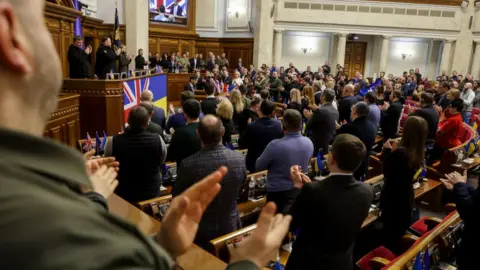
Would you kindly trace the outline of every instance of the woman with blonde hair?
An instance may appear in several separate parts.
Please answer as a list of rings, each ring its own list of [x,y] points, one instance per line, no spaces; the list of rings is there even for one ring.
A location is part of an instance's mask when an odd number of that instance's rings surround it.
[[[243,101],[244,100],[242,96],[240,91],[235,89],[230,94],[230,102],[232,103],[233,107],[233,121],[236,127],[238,124],[238,120],[240,115],[243,111],[245,107],[245,105]]]
[[[309,85],[308,85],[303,88],[304,98],[305,101],[301,103],[303,104],[301,105],[305,105],[305,107],[308,107],[310,105],[315,105],[315,101],[314,94],[315,91],[313,87]]]
[[[233,108],[232,104],[229,100],[225,98],[226,99],[222,99],[217,108],[216,113],[217,115],[221,120],[223,124],[225,131],[223,137],[223,143],[226,147],[227,146],[232,143],[231,142],[231,135],[235,133],[235,128],[233,120]]]
[[[302,99],[301,93],[297,88],[296,90],[295,88],[291,90],[290,95],[290,102],[287,106],[287,109],[294,109],[298,111],[302,114],[303,114]]]

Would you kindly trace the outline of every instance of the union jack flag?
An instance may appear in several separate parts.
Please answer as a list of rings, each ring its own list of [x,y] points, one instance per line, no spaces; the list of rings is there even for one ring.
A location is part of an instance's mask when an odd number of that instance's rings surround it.
[[[124,115],[125,123],[127,123],[129,113],[131,109],[137,106],[141,103],[140,97],[142,92],[149,89],[150,85],[150,77],[139,79],[123,82],[124,98]]]
[[[86,139],[83,144],[83,151],[86,152],[90,151],[93,147],[93,142],[88,132],[87,131],[87,135]]]
[[[150,5],[149,3],[150,9],[157,10],[161,7],[159,6],[165,6],[166,12],[167,13],[171,14],[173,11],[170,9],[174,6],[172,5],[178,0],[150,0]],[[187,5],[187,0],[180,0],[182,1],[178,1],[178,5],[182,8],[183,12],[182,16],[184,16],[186,15]]]

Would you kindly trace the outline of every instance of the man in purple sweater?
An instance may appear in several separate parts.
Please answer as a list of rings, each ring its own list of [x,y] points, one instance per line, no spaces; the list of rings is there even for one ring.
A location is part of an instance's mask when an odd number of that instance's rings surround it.
[[[308,138],[303,136],[300,132],[302,124],[302,116],[297,110],[289,109],[284,112],[283,125],[285,135],[283,138],[274,140],[269,143],[260,157],[256,161],[256,166],[257,171],[268,170],[267,179],[267,201],[272,201],[276,203],[278,212],[283,212],[284,205],[293,198],[293,183],[290,177],[290,168],[294,165],[300,165],[305,173],[311,160],[313,151],[313,142]]]

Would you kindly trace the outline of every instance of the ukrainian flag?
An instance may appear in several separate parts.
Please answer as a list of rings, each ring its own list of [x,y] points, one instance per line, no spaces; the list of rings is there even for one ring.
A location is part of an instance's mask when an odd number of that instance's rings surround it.
[[[418,181],[423,178],[426,177],[427,173],[427,171],[425,165],[423,165],[415,174],[413,179],[416,181]]]
[[[472,138],[468,144],[466,146],[465,150],[467,154],[467,156],[469,156],[473,154],[477,149],[478,145],[477,147],[477,143],[475,139],[476,138]]]

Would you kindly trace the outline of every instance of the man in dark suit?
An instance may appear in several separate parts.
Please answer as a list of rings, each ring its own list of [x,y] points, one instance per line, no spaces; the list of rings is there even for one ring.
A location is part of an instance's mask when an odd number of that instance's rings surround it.
[[[393,138],[397,135],[399,124],[400,118],[403,110],[403,106],[400,102],[400,98],[402,97],[402,92],[399,90],[394,90],[390,96],[390,105],[387,103],[381,107],[382,111],[382,117],[380,126],[383,134],[384,141]]]
[[[195,93],[197,82],[197,77],[193,76],[191,76],[190,79],[189,84],[185,85],[184,90],[185,91],[190,91],[194,93]]]
[[[426,120],[428,127],[427,145],[433,145],[435,142],[436,134],[438,127],[439,119],[439,115],[437,111],[433,106],[433,102],[434,98],[430,93],[422,92],[420,99],[420,105],[422,108],[414,113],[414,115],[419,116]]]
[[[271,101],[267,100],[261,103],[259,115],[261,118],[250,124],[239,140],[239,145],[240,149],[248,149],[246,160],[246,166],[250,173],[256,172],[255,164],[257,160],[261,155],[266,147],[270,142],[283,136],[283,130],[280,121],[272,118],[274,112],[275,106]]]
[[[308,111],[304,111],[305,117],[309,119],[306,128],[311,131],[310,139],[311,139],[314,145],[314,156],[316,156],[320,148],[325,155],[328,151],[330,142],[332,141],[336,132],[336,121],[338,121],[339,115],[338,110],[333,107],[332,102],[334,101],[335,95],[334,91],[331,89],[326,89],[322,92],[320,101],[322,106],[315,110],[313,113]]]
[[[450,103],[450,101],[447,97],[447,93],[450,89],[450,84],[449,86],[448,82],[441,82],[438,87],[437,93],[435,96],[436,109],[440,111],[442,111],[446,109]]]
[[[229,74],[228,70],[226,70],[222,73],[224,74],[224,78],[223,83],[229,86],[231,85],[233,80],[231,76]]]
[[[204,248],[209,247],[209,241],[218,237],[232,232],[241,228],[241,223],[237,208],[237,197],[244,182],[246,177],[246,169],[243,154],[231,150],[222,145],[222,138],[225,131],[221,120],[215,116],[211,115],[206,115],[200,122],[198,129],[198,133],[201,139],[203,145],[202,149],[182,162],[177,178],[172,191],[173,197],[177,196],[196,183],[197,181],[217,170],[222,166],[226,166],[229,170],[222,182],[222,188],[220,192],[214,200],[208,207],[199,225],[199,229],[195,238],[195,243]]]
[[[190,62],[189,71],[191,73],[193,73],[195,70],[200,69],[200,62],[198,58],[199,55],[198,54],[194,54],[196,55],[188,61]]]
[[[154,114],[154,106],[151,102],[147,101],[144,101],[139,104],[139,105],[147,109],[149,116],[149,123],[146,130],[148,132],[154,133],[160,135],[164,142],[165,142],[164,130],[161,126],[157,124],[152,121],[152,118]],[[128,126],[127,129],[129,128]]]
[[[197,129],[199,124],[200,108],[200,103],[195,100],[186,100],[182,106],[183,112],[187,121],[187,126],[177,129],[173,135],[168,150],[167,161],[175,161],[177,164],[177,168],[179,168],[183,160],[199,151],[201,147],[201,143],[197,133]]]
[[[70,45],[68,53],[69,68],[70,78],[75,79],[88,79],[90,76],[90,60],[91,62],[90,54],[92,50],[92,46],[88,46],[84,51],[82,47],[83,45],[83,39],[79,36],[75,36],[73,40],[73,44]]]
[[[349,122],[352,120],[350,118],[351,114],[351,110],[352,106],[358,102],[358,100],[354,95],[354,86],[351,84],[347,84],[343,89],[342,98],[339,102],[338,108],[339,114],[339,121],[342,122],[344,121]]]
[[[183,11],[183,7],[179,5],[179,2],[182,0],[176,0],[174,4],[170,9],[169,15],[170,14],[171,14],[175,16],[184,16]]]
[[[166,128],[166,118],[164,109],[157,107],[153,105],[153,116],[151,117],[151,121],[156,124],[159,125],[164,131]],[[141,93],[141,102],[148,102],[153,104],[153,99],[154,99],[153,93],[149,90],[146,90]]]
[[[99,79],[106,79],[107,75],[114,70],[115,60],[119,58],[119,55],[122,49],[118,48],[116,52],[112,49],[112,43],[110,37],[106,37],[102,39],[102,43],[98,49],[96,53],[95,73]]]
[[[447,189],[453,192],[457,210],[464,223],[464,229],[461,237],[462,241],[458,250],[457,257],[457,263],[460,269],[478,269],[478,255],[480,251],[480,247],[478,244],[480,240],[480,232],[478,229],[480,226],[480,188],[476,189],[469,184],[466,183],[467,180],[465,176],[460,175],[457,171],[446,176],[446,179],[441,179]]]
[[[369,111],[369,105],[364,102],[358,102],[352,107],[352,111],[351,116],[352,122],[341,126],[337,133],[338,134],[349,134],[357,137],[362,141],[366,148],[366,153],[363,161],[356,171],[354,173],[354,177],[358,180],[362,180],[368,172],[368,161],[370,152],[375,141],[376,131],[377,130],[373,123],[368,119]]]
[[[214,69],[216,64],[216,60],[215,55],[211,52],[209,52],[207,63],[209,72],[210,71],[214,71],[212,70]]]
[[[160,135],[146,131],[149,123],[149,115],[147,110],[143,106],[139,106],[132,109],[129,115],[128,122],[129,126],[125,133],[118,135],[107,141],[105,148],[105,156],[113,156],[117,161],[121,162],[118,175],[119,186],[115,193],[130,203],[135,204],[140,201],[151,199],[160,195],[160,187],[161,181],[159,168],[165,160],[166,154],[166,147],[164,142]]]
[[[139,49],[138,52],[138,54],[135,59],[135,66],[136,70],[143,70],[145,69],[145,65],[147,65],[151,62],[145,60],[144,56],[143,55],[143,49]]]
[[[174,55],[173,54],[170,58],[170,60],[168,62],[168,72],[173,73],[175,73],[176,67],[177,69],[177,63]]]
[[[203,100],[201,105],[203,114],[205,115],[210,114],[216,115],[216,110],[219,103],[217,99],[214,95],[214,90],[213,85],[209,84],[206,87],[205,91],[207,95],[207,97],[204,101]]]
[[[258,115],[262,101],[259,97],[254,97],[251,101],[248,108],[245,108],[240,114],[238,120],[238,131],[241,137],[250,124],[259,119]]]
[[[298,269],[324,269],[347,270],[353,269],[353,252],[355,239],[369,211],[370,206],[373,200],[373,193],[370,186],[355,180],[352,174],[360,165],[366,154],[366,149],[362,142],[353,135],[343,134],[337,137],[332,146],[332,152],[328,155],[327,162],[331,175],[322,181],[317,181],[307,184],[311,180],[296,166],[292,167],[291,176],[298,195],[291,206],[290,213],[293,218],[290,231],[299,231],[293,246],[292,252],[286,266],[285,270]]]

